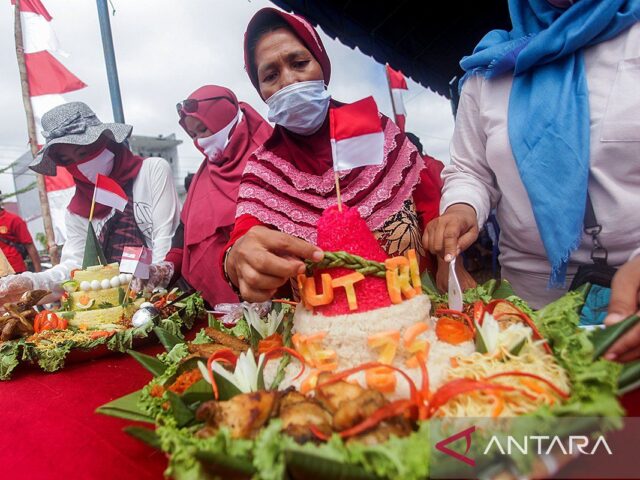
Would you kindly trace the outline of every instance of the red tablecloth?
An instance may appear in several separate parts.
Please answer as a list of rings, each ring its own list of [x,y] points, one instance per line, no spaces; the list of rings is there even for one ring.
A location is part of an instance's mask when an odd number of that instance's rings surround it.
[[[163,454],[122,432],[122,428],[132,422],[96,414],[95,409],[107,402],[142,388],[153,376],[127,354],[112,354],[92,361],[68,365],[59,372],[47,374],[36,368],[17,367],[12,380],[0,383],[0,477],[16,480],[99,479],[161,479],[167,463]],[[161,352],[162,346],[154,345],[140,350],[151,355]]]

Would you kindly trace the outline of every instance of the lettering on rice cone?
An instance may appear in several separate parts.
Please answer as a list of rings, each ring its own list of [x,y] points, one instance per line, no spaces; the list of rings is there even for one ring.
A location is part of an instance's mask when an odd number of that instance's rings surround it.
[[[415,251],[411,250],[408,254],[413,253],[413,263],[410,257],[399,256],[391,258],[385,260],[387,286],[392,303],[397,304],[402,301],[402,297],[409,299],[420,293],[421,287],[417,265],[417,260],[415,256]],[[418,284],[416,284],[415,277],[418,277]]]
[[[364,279],[365,278],[363,274],[358,272],[353,272],[355,273],[348,274],[332,280],[331,284],[333,288],[343,287],[346,293],[348,304],[350,310],[355,310],[358,308],[356,295],[355,292],[354,284]]]
[[[328,304],[332,302],[334,297],[333,288],[333,284],[331,276],[329,274],[321,273],[322,292],[318,294],[316,291],[315,279],[311,277],[305,279],[304,288],[304,295],[307,303],[313,307]]]

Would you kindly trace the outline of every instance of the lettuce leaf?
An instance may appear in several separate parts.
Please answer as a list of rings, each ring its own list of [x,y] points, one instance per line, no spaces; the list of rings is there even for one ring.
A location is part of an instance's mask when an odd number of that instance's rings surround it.
[[[616,396],[618,380],[622,366],[604,359],[593,361],[593,345],[589,339],[588,332],[578,327],[579,321],[578,311],[584,300],[581,292],[568,292],[567,294],[534,313],[533,318],[542,335],[549,340],[557,360],[568,373],[571,384],[571,396],[568,401],[551,409],[552,414],[560,416],[597,416],[610,417],[613,426],[620,425],[620,416],[624,413]]]
[[[12,372],[19,363],[19,358],[21,345],[22,341],[11,341],[3,343],[0,347],[0,380],[6,380],[10,378]]]

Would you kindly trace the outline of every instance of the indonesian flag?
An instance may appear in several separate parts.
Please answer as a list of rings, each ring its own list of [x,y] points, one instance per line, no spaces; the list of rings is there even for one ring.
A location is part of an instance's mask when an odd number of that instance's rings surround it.
[[[386,69],[395,115],[396,116],[395,120],[397,125],[403,132],[405,131],[406,113],[402,96],[402,92],[408,90],[406,79],[402,73],[393,69],[387,64]]]
[[[66,102],[62,94],[84,88],[85,84],[68,70],[64,66],[53,54],[65,57],[69,55],[60,49],[59,43],[51,24],[52,18],[40,0],[20,0],[20,12],[26,68],[32,107],[34,114],[39,145],[44,144],[45,140],[42,135],[41,121],[42,115],[51,109]],[[66,239],[65,216],[67,207],[75,189],[73,178],[63,169],[58,169],[58,174],[54,177],[46,177],[45,181],[49,202],[56,243],[61,245]],[[15,5],[15,0],[11,0],[11,4]]]
[[[122,188],[113,179],[98,173],[94,191],[94,201],[103,205],[109,206],[123,212],[128,202],[128,197]]]
[[[384,136],[375,100],[371,96],[354,103],[330,108],[330,131],[334,171],[347,170],[368,165],[379,165],[383,163],[384,157]]]

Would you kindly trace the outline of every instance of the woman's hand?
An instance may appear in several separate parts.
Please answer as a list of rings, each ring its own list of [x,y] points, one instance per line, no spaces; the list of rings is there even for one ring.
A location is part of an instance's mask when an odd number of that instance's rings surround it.
[[[604,321],[607,326],[617,323],[634,313],[640,316],[640,255],[625,264],[618,270],[612,281],[611,299],[609,306],[608,315]],[[619,339],[608,351],[605,356],[606,359],[627,362],[640,358],[640,324],[638,324]]]
[[[155,288],[167,288],[175,272],[175,267],[173,263],[168,261],[163,261],[157,264],[151,264],[149,267],[149,278],[145,280],[134,277],[131,283],[131,289],[136,292],[143,291],[150,294]]]
[[[442,292],[448,292],[448,285],[449,263],[444,261],[442,258],[438,257],[438,263],[436,275],[436,287]],[[460,258],[460,262],[456,262],[456,273],[461,287],[463,291],[477,286],[477,283],[470,273],[464,268],[464,264]]]
[[[6,303],[12,303],[18,301],[23,293],[34,288],[33,281],[24,275],[11,275],[0,279],[0,306]]]
[[[431,221],[427,226],[423,235],[423,244],[428,250],[442,258],[446,261],[450,261],[460,253],[470,246],[477,238],[479,233],[477,222],[477,216],[474,208],[469,205],[460,203],[452,205],[439,217]]]
[[[263,226],[257,226],[252,228],[232,246],[227,258],[227,272],[231,280],[239,289],[244,300],[251,302],[261,302],[271,299],[279,287],[283,285],[291,278],[305,271],[304,260],[322,261],[324,253],[317,247],[299,238],[273,230]]]

